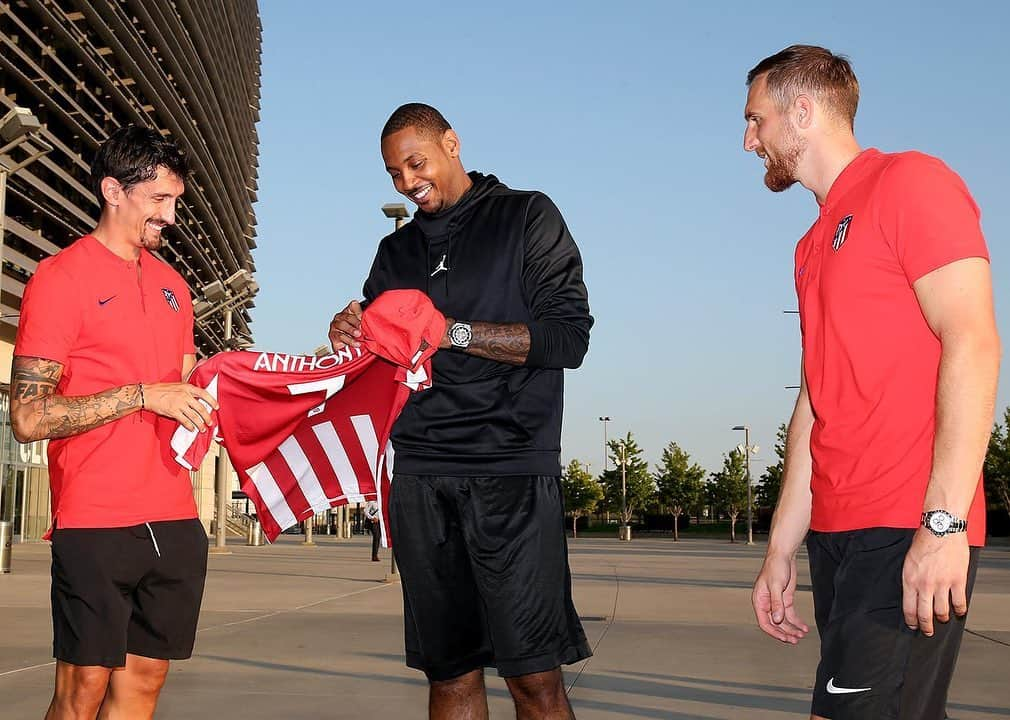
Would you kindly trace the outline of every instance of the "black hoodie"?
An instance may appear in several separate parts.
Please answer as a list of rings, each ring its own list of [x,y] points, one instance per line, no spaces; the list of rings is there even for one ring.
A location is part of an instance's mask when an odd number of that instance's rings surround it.
[[[587,350],[592,323],[579,251],[557,208],[544,193],[512,190],[492,176],[471,172],[472,186],[453,206],[434,216],[418,211],[413,220],[382,240],[363,290],[366,303],[385,290],[407,288],[425,290],[441,313],[462,322],[527,323],[531,344],[525,365],[515,366],[453,351],[442,351],[433,356],[433,388],[413,395],[394,427],[392,434],[397,474],[464,476],[559,475],[564,368],[578,368]]]

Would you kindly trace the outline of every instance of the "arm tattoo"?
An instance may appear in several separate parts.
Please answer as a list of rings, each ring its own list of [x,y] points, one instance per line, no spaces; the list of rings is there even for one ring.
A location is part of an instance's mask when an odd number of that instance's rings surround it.
[[[501,323],[471,322],[472,338],[470,344],[466,351],[468,354],[513,365],[524,365],[530,349],[530,336],[528,327],[522,323]]]
[[[51,439],[76,435],[101,426],[140,409],[141,405],[139,386],[135,384],[114,388],[90,396],[68,397],[55,394],[55,390],[64,369],[60,363],[39,358],[18,356],[14,358],[12,372],[11,415],[16,435],[20,441],[27,442],[47,438]]]

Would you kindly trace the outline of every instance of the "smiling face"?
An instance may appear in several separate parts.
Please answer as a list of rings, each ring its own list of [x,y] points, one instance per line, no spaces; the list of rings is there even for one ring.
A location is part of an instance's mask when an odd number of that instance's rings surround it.
[[[392,179],[395,189],[416,204],[418,209],[428,214],[434,214],[453,206],[470,186],[471,182],[462,165],[459,155],[459,138],[453,130],[446,130],[440,137],[422,132],[411,126],[393,133],[382,139],[381,150],[386,169]]]
[[[175,224],[177,200],[181,197],[185,189],[184,181],[164,166],[159,166],[154,179],[139,183],[120,193],[119,218],[122,227],[128,237],[136,237],[138,246],[151,251],[157,250],[162,245],[162,232],[164,228]]]
[[[782,192],[797,182],[799,165],[807,146],[806,140],[799,134],[787,112],[780,110],[768,92],[766,78],[762,74],[750,86],[745,112],[746,128],[744,138],[744,149],[748,152],[753,152],[765,162],[765,185],[774,192]]]
[[[162,231],[176,222],[176,203],[185,190],[185,184],[179,176],[164,166],[157,166],[154,178],[137,183],[127,188],[111,177],[103,178],[102,189],[106,204],[101,223],[115,238],[119,238],[138,253],[141,247],[153,252],[162,245]]]

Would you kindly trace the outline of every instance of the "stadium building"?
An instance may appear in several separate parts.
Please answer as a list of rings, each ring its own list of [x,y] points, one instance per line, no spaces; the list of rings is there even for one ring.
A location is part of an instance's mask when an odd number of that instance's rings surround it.
[[[175,0],[169,3],[140,0],[0,0],[0,280],[0,519],[14,522],[14,533],[22,539],[38,539],[49,525],[49,486],[44,443],[16,444],[9,425],[9,387],[11,358],[24,286],[41,262],[95,227],[100,206],[89,188],[89,161],[110,132],[126,123],[150,126],[173,138],[188,153],[194,171],[177,211],[177,225],[166,232],[161,256],[185,277],[196,300],[196,342],[201,355],[252,341],[250,310],[256,290],[254,262],[258,143],[256,124],[259,118],[261,27],[256,0]],[[205,521],[213,516],[213,457],[193,478],[198,505]]]

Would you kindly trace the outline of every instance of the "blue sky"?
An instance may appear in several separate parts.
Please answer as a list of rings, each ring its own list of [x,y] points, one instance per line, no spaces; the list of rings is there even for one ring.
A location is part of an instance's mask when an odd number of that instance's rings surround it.
[[[676,441],[709,470],[719,467],[721,454],[743,440],[729,428],[746,423],[760,450],[755,475],[771,457],[775,427],[789,418],[798,382],[799,336],[791,278],[792,248],[817,214],[813,197],[799,186],[776,196],[764,189],[761,162],[741,150],[746,73],[759,59],[795,42],[819,44],[850,56],[862,86],[856,129],[861,145],[889,151],[915,149],[940,156],[965,179],[980,207],[992,257],[1001,335],[1010,345],[1010,273],[1007,133],[1010,5],[994,2],[797,3],[661,2],[357,3],[260,0],[263,34],[257,270],[261,291],[252,315],[258,348],[304,353],[323,343],[330,316],[359,294],[378,241],[393,228],[378,208],[399,201],[379,158],[378,134],[389,113],[404,101],[424,101],[440,108],[461,136],[466,168],[493,173],[511,187],[544,190],[561,209],[581,249],[595,324],[585,364],[567,375],[563,459],[580,458],[597,474],[603,463],[601,414],[611,416],[610,435],[632,431],[653,463],[669,441]],[[998,408],[1010,405],[1010,381],[1002,380]]]

